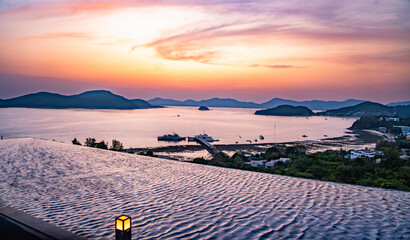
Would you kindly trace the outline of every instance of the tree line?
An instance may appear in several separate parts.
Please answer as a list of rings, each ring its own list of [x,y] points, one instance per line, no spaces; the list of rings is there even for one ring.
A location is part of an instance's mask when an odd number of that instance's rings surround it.
[[[249,160],[243,153],[237,152],[231,157],[224,153],[220,153],[211,159],[197,158],[193,160],[194,163],[205,164],[224,167],[241,169],[260,172],[284,175],[344,183],[356,184],[361,185],[410,191],[410,160],[400,158],[400,150],[396,142],[380,141],[375,148],[384,152],[384,156],[376,156],[373,158],[361,158],[351,159],[346,157],[349,151],[341,150],[332,150],[308,154],[303,146],[288,147],[284,146],[279,146],[270,148],[264,153],[253,156],[268,160],[278,159],[281,157],[288,157],[292,160],[286,163],[280,162],[273,167],[267,167],[263,166],[253,167],[245,163]],[[380,159],[380,162],[375,160]]]
[[[99,142],[97,142],[95,138],[86,138],[86,140],[84,144],[84,146],[96,148],[112,150],[113,151],[123,151],[124,149],[123,144],[119,141],[115,139],[113,139],[110,148],[108,148],[108,142],[106,142],[103,140]],[[71,142],[75,145],[83,145],[76,139],[78,138],[74,138]]]

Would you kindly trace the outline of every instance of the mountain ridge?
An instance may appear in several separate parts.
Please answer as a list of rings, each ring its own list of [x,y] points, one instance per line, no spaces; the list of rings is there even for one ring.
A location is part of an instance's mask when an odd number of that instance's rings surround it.
[[[135,109],[152,108],[156,107],[141,99],[136,99],[130,100],[122,96],[118,95],[106,90],[93,90],[91,91],[87,91],[79,94],[71,95],[63,95],[55,93],[45,92],[40,92],[28,94],[18,97],[0,101],[0,108],[20,107],[29,108],[38,108],[61,109],[73,108],[88,109]]]
[[[106,109],[129,109],[152,108],[164,106],[186,106],[197,107],[201,106],[214,107],[245,108],[261,108],[263,109],[274,108],[281,105],[300,106],[306,107],[312,110],[333,110],[345,107],[354,106],[367,101],[362,100],[350,99],[342,101],[329,101],[319,100],[297,101],[279,98],[273,98],[270,100],[262,103],[258,103],[247,101],[241,101],[231,98],[218,98],[218,97],[202,100],[198,100],[189,99],[182,101],[157,97],[146,101],[142,99],[128,99],[122,96],[113,93],[107,90],[93,90],[77,94],[71,95],[65,95],[42,91],[8,99],[0,99],[0,108],[13,107],[44,108],[71,108]],[[388,103],[386,106],[395,106],[399,109],[405,109],[406,105],[410,105],[410,101]]]
[[[364,102],[353,106],[340,108],[317,113],[317,115],[322,116],[348,117],[381,116],[386,116],[393,117],[397,116],[402,117],[410,117],[410,106],[393,106],[395,107],[384,105],[379,103],[371,102]]]
[[[372,102],[364,102],[356,105],[352,106],[329,110],[324,111],[315,113],[308,108],[303,106],[282,105],[272,108],[261,110],[255,111],[255,115],[287,116],[321,116],[344,117],[395,117],[406,118],[410,117],[410,105],[406,106],[389,106],[378,103]]]
[[[402,102],[393,102],[386,105],[388,106],[405,106],[410,105],[410,101],[404,101]]]
[[[281,105],[302,106],[308,107],[309,109],[316,110],[326,110],[355,105],[359,103],[364,102],[364,100],[348,99],[344,101],[326,101],[320,100],[298,101],[291,100],[279,98],[274,98],[266,102],[260,103],[241,101],[235,99],[229,98],[212,98],[198,101],[190,99],[182,101],[172,99],[168,99],[157,97],[146,101],[153,105],[176,106],[202,106],[202,105],[210,107],[222,107],[245,108],[273,108]]]

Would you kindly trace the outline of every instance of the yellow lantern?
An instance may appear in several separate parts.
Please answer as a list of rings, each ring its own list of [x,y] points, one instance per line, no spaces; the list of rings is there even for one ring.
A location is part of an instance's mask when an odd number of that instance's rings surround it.
[[[131,240],[131,217],[124,215],[123,215],[116,218],[115,219],[116,236],[116,240]]]

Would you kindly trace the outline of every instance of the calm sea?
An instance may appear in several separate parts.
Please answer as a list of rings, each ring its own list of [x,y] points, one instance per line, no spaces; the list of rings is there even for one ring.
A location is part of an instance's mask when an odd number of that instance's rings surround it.
[[[246,143],[247,140],[270,143],[304,140],[317,140],[326,137],[336,137],[344,135],[346,128],[350,127],[355,119],[320,117],[290,117],[260,116],[252,114],[258,109],[213,108],[209,111],[200,111],[193,107],[170,107],[161,109],[127,110],[90,110],[68,109],[59,110],[53,109],[35,109],[13,108],[0,109],[0,133],[4,138],[31,137],[67,142],[75,138],[82,142],[88,137],[92,137],[99,141],[104,140],[110,142],[113,138],[121,141],[125,147],[149,147],[182,144],[197,144],[184,141],[178,143],[161,142],[157,141],[157,136],[175,132],[181,136],[193,136],[197,134],[206,133],[216,139],[222,144]],[[263,142],[258,138],[261,134],[264,138]],[[301,137],[305,134],[309,137]]]

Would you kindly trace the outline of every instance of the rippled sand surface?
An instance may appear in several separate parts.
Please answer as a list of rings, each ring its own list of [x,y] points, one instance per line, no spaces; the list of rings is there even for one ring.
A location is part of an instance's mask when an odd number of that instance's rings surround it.
[[[80,235],[96,239],[112,239],[114,235],[113,227],[114,217],[125,212],[132,217],[134,239],[275,239],[279,238],[330,239],[410,239],[410,193],[303,179],[186,163],[113,152],[35,139],[13,139],[0,141],[0,185],[1,201]]]

